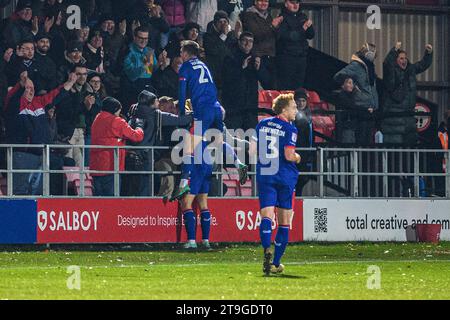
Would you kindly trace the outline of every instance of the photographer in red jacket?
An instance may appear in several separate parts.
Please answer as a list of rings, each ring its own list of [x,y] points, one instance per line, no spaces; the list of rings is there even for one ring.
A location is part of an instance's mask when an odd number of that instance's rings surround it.
[[[126,146],[126,139],[135,142],[141,142],[145,136],[142,128],[142,124],[136,123],[136,130],[132,129],[125,120],[120,117],[120,113],[122,109],[121,103],[112,97],[108,97],[103,100],[102,112],[99,113],[93,123],[91,128],[92,146]],[[97,171],[114,171],[114,149],[106,149],[92,148],[90,151],[90,170]],[[110,173],[92,173],[94,180],[94,196],[110,197],[114,196],[114,174]],[[120,149],[119,154],[119,171],[124,171],[125,167],[125,159],[126,149]]]

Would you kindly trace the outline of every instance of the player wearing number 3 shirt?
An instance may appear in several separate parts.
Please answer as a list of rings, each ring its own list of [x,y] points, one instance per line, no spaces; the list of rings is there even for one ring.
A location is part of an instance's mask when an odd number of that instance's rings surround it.
[[[250,152],[257,155],[257,181],[262,219],[260,227],[260,235],[264,253],[263,271],[266,275],[284,272],[284,267],[280,262],[289,240],[289,232],[293,211],[293,199],[298,178],[298,171],[296,165],[301,162],[301,157],[295,151],[297,139],[297,128],[290,123],[296,119],[297,107],[292,94],[280,95],[274,102],[273,109],[278,116],[261,121],[256,128],[256,135],[253,140]],[[277,209],[279,226],[275,241],[275,250],[273,254],[270,250],[272,234],[272,223],[275,217],[275,208]]]

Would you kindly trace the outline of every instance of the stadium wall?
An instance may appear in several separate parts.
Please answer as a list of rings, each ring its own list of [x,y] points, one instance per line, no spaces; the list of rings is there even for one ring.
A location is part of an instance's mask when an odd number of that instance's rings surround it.
[[[0,201],[0,244],[55,244],[108,243],[178,243],[186,241],[182,216],[177,204],[171,203],[164,204],[160,199],[40,199],[38,200],[10,200]],[[450,200],[429,200],[309,199],[299,200],[295,200],[295,214],[291,224],[290,242],[313,241],[335,242],[346,241],[394,241],[403,242],[407,240],[405,228],[416,223],[437,223],[442,225],[441,240],[450,241]],[[244,242],[255,243],[259,242],[259,225],[261,220],[258,199],[211,199],[210,206],[213,216],[212,221],[211,242]],[[201,231],[199,222],[196,239],[201,240]]]
[[[315,200],[305,200],[303,205],[304,241],[329,241],[333,242],[348,241],[389,241],[402,242],[407,241],[406,232],[406,227],[418,224],[441,224],[441,240],[450,241],[450,201],[446,200],[439,201],[427,200],[371,200],[347,199],[343,200],[333,199],[320,199]]]
[[[60,200],[52,199],[38,200],[37,221],[37,243],[171,243],[186,242],[186,237],[181,212],[177,204],[173,203],[164,204],[160,199],[137,200],[127,199],[94,200],[86,199],[64,199]],[[213,215],[211,222],[211,242],[259,242],[259,226],[261,219],[258,200],[242,199],[229,200],[221,199],[208,200],[210,209]],[[301,214],[303,201],[299,200],[295,204],[296,210],[301,213],[296,215],[292,222],[292,240],[296,242],[303,242]],[[197,219],[198,223],[197,232],[197,240],[201,241],[200,219]]]
[[[36,242],[36,231],[37,233],[36,223],[37,201],[29,200],[0,200],[0,244],[32,244]]]

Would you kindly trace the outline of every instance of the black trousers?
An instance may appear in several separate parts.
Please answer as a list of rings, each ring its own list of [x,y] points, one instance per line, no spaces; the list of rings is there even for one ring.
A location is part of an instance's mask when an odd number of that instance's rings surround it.
[[[268,75],[269,75],[267,79],[261,80],[261,86],[262,86],[264,90],[276,90],[278,87],[278,73],[279,73],[277,69],[278,67],[276,62],[275,57],[266,56],[262,56],[261,59],[261,65],[265,66],[267,70]]]
[[[226,117],[225,122],[228,129],[241,129],[245,131],[249,129],[255,129],[258,123],[258,116],[256,108],[255,110],[243,110],[238,113],[231,113]]]
[[[296,90],[303,87],[305,81],[307,62],[307,57],[299,57],[287,55],[280,55],[277,60],[278,70],[278,90]]]

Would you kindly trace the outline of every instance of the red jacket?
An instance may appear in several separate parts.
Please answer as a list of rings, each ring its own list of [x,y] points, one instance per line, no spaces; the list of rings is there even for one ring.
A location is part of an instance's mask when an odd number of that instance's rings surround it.
[[[133,142],[141,142],[145,136],[141,128],[134,130],[129,126],[125,120],[110,113],[102,111],[102,112],[98,114],[91,128],[91,145],[96,146],[126,146],[126,140],[130,140]],[[114,171],[114,149],[90,149],[90,170],[99,171]],[[125,159],[126,149],[120,149],[119,154],[119,170],[124,172],[125,166]],[[112,173],[100,174],[91,174],[94,176],[104,176]]]

